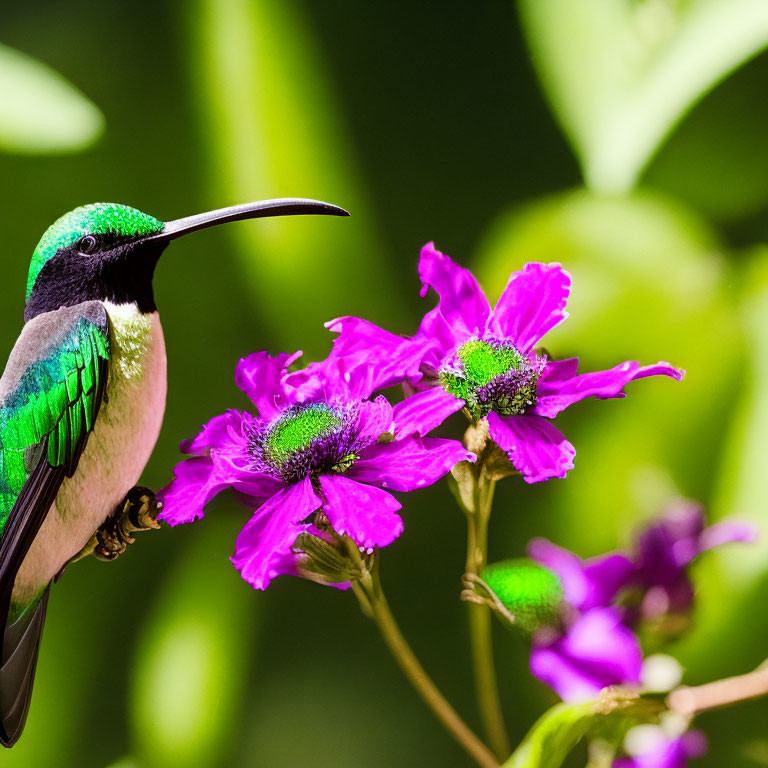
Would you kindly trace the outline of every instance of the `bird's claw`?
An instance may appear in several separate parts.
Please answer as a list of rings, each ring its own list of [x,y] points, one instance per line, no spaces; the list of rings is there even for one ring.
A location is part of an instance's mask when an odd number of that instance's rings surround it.
[[[162,508],[162,503],[158,501],[154,492],[142,486],[134,486],[112,514],[97,530],[82,550],[68,562],[74,562],[91,554],[101,561],[112,561],[124,552],[129,544],[135,543],[134,533],[159,528],[157,517]],[[66,564],[57,576],[56,581],[63,574]]]
[[[95,543],[92,553],[96,558],[105,561],[114,560],[126,550],[127,546],[135,542],[134,533],[161,527],[156,518],[162,507],[154,492],[144,487],[135,486],[126,496],[113,515],[104,522],[94,535]]]
[[[123,505],[122,514],[127,517],[134,531],[141,531],[160,528],[157,517],[162,508],[162,502],[158,501],[154,492],[141,486],[136,486],[127,495]]]

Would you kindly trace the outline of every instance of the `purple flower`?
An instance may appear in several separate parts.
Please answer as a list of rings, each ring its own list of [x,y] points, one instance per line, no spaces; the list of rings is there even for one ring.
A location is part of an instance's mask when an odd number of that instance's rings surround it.
[[[233,562],[247,582],[262,590],[279,574],[299,574],[308,555],[296,542],[303,533],[328,542],[335,536],[348,536],[362,549],[386,546],[402,532],[403,522],[397,513],[401,505],[388,491],[409,491],[432,484],[460,461],[475,458],[456,441],[421,437],[399,425],[395,411],[383,396],[369,400],[376,381],[370,369],[360,365],[350,372],[339,359],[319,369],[309,378],[304,370],[289,374],[286,369],[301,354],[272,356],[260,351],[238,362],[235,381],[257,407],[258,416],[232,410],[210,420],[194,440],[182,443],[182,451],[195,456],[177,465],[173,482],[161,492],[165,507],[160,518],[173,525],[200,519],[206,503],[224,488],[233,488],[255,512],[237,538]],[[393,431],[398,432],[397,440],[390,440]]]
[[[585,561],[544,539],[536,539],[529,543],[528,554],[532,559],[557,574],[562,582],[566,605],[560,627],[544,627],[534,635],[530,663],[531,673],[555,690],[564,701],[574,702],[592,698],[608,685],[639,685],[642,662],[642,653],[636,637],[622,622],[622,612],[612,604],[634,569],[632,562],[622,554],[610,554]]]
[[[491,437],[506,453],[528,483],[564,476],[573,466],[575,450],[550,420],[570,405],[591,395],[600,399],[624,397],[623,386],[636,379],[662,374],[680,381],[684,373],[663,362],[647,367],[628,361],[606,371],[577,375],[577,358],[556,362],[533,350],[541,338],[568,316],[565,308],[570,290],[570,275],[557,264],[530,263],[513,275],[493,311],[473,275],[429,244],[422,249],[419,266],[423,297],[431,286],[439,296],[438,305],[424,316],[417,334],[408,341],[356,317],[340,317],[326,325],[338,334],[332,356],[348,357],[350,368],[377,360],[382,364],[381,386],[406,381],[416,394],[406,401],[410,417],[409,426],[423,436],[456,411],[465,408],[473,421],[487,419]]]
[[[686,768],[689,759],[697,758],[703,756],[707,750],[707,743],[706,738],[700,730],[692,730],[675,739],[664,736],[660,728],[653,728],[657,736],[647,748],[633,757],[621,758],[613,761],[612,768]]]
[[[530,558],[559,575],[563,585],[565,597],[569,604],[582,611],[597,607],[601,608],[611,606],[620,592],[635,572],[635,565],[626,555],[619,553],[611,553],[583,560],[573,553],[541,537],[530,541],[527,550]]]
[[[613,685],[639,685],[642,662],[642,654],[634,634],[622,624],[620,612],[613,608],[593,608],[571,619],[564,631],[542,629],[535,635],[530,660],[531,673],[550,687],[566,702],[584,701],[595,697],[603,688]]]
[[[634,621],[639,619],[652,620],[671,614],[685,614],[693,603],[694,590],[688,574],[688,566],[701,553],[721,544],[733,542],[750,542],[756,539],[756,528],[746,523],[728,520],[705,528],[703,508],[695,502],[681,499],[674,502],[660,519],[640,532],[634,548],[635,573],[627,583],[641,592],[641,603],[629,620]]]
[[[686,568],[701,552],[723,543],[755,540],[755,529],[747,524],[728,521],[705,528],[702,507],[680,499],[665,516],[641,532],[632,555],[612,553],[586,560],[543,539],[535,539],[529,543],[528,553],[531,558],[560,577],[567,609],[562,613],[561,627],[541,629],[535,636],[530,664],[532,673],[551,687],[566,701],[591,698],[607,685],[634,685],[639,683],[642,660],[641,648],[633,631],[641,620],[657,620],[670,614],[683,614],[691,607],[693,590]],[[637,605],[626,606],[633,594],[639,594]]]

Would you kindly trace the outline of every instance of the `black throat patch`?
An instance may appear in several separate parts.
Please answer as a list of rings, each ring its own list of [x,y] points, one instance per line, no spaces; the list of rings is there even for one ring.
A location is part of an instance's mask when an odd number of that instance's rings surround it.
[[[141,313],[156,312],[152,283],[155,267],[167,243],[162,241],[143,242],[139,241],[116,243],[110,248],[91,255],[80,253],[75,245],[62,249],[44,265],[39,274],[25,307],[25,323],[40,314],[91,300],[109,301],[116,304],[135,303]]]

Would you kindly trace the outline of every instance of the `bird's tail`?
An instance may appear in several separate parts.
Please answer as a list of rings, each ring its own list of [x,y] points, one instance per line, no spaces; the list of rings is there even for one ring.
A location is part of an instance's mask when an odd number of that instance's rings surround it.
[[[26,611],[16,622],[5,627],[2,643],[2,652],[0,660],[0,743],[5,747],[13,746],[23,731],[30,703],[40,643],[46,612],[49,591],[47,587],[41,598],[35,606]]]

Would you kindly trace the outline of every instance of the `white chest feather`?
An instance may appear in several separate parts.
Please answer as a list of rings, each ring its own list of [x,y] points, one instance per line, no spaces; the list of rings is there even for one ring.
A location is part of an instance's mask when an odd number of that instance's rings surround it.
[[[106,304],[111,323],[111,348],[107,395],[74,476],[65,480],[17,576],[13,600],[23,600],[26,592],[33,593],[53,578],[64,563],[80,551],[95,531],[137,482],[152,452],[161,428],[166,398],[166,354],[163,334],[157,312],[143,316],[134,305]]]

